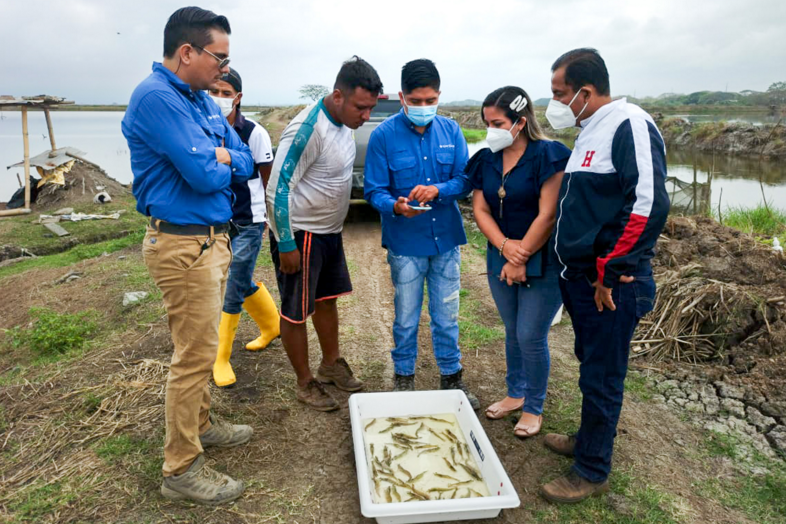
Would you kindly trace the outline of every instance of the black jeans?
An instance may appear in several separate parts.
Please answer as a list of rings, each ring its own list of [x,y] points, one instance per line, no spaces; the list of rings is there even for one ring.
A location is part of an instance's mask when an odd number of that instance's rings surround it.
[[[627,373],[630,344],[636,326],[641,318],[654,307],[655,285],[650,268],[646,268],[631,284],[620,283],[612,289],[612,297],[617,311],[611,311],[606,308],[599,314],[594,301],[594,289],[588,278],[582,277],[572,280],[559,279],[564,305],[571,318],[575,334],[575,354],[580,362],[579,386],[583,396],[580,428],[576,436],[573,470],[580,476],[592,482],[603,482],[610,474],[614,440],[623,400],[624,382]]]

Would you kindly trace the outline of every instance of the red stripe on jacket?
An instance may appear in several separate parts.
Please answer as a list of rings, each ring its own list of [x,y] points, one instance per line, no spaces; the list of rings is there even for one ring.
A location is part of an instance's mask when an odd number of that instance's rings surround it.
[[[598,258],[597,262],[598,282],[603,285],[606,265],[611,259],[621,257],[627,255],[633,248],[641,236],[648,222],[648,217],[632,213],[628,222],[621,236],[612,250],[606,257]]]

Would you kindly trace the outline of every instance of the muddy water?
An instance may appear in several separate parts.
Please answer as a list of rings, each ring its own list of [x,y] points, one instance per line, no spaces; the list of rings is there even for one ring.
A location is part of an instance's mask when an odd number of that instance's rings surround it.
[[[469,450],[466,439],[455,416],[451,414],[439,414],[428,417],[403,417],[396,419],[381,418],[364,420],[364,439],[367,456],[373,459],[371,483],[374,487],[374,498],[376,503],[396,502],[407,502],[411,495],[405,488],[385,480],[386,476],[380,471],[387,465],[399,481],[412,485],[423,495],[427,495],[431,500],[469,498],[490,495],[486,483],[472,475],[480,475],[480,469]],[[414,500],[421,500],[417,496],[412,496]]]
[[[669,148],[667,152],[667,164],[668,176],[689,184],[695,183],[704,186],[695,192],[700,198],[689,198],[681,200],[682,206],[673,206],[672,212],[691,214],[699,213],[708,207],[717,211],[719,204],[722,209],[745,207],[755,207],[763,203],[764,197],[770,207],[786,210],[786,162],[738,156],[719,155]],[[468,144],[470,156],[480,149],[488,146],[484,141]],[[674,191],[675,184],[666,184],[671,196]],[[573,143],[566,143],[567,147],[572,147]]]
[[[51,113],[56,144],[59,147],[71,146],[84,151],[87,159],[98,164],[111,176],[123,184],[131,183],[133,177],[130,166],[130,158],[127,143],[121,132],[121,122],[125,113],[121,111],[55,111]],[[23,144],[21,118],[21,112],[0,111],[0,202],[6,202],[19,186],[16,174],[23,178],[24,172],[22,167],[17,167],[6,170],[6,167],[23,160]],[[30,156],[34,156],[51,149],[44,112],[30,111],[28,116]],[[36,171],[33,167],[30,174],[38,176]]]

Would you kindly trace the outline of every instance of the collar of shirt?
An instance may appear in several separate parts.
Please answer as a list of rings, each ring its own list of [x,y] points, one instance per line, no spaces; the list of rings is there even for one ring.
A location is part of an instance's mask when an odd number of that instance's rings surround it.
[[[591,116],[581,121],[580,124],[582,130],[587,128],[591,124],[596,121],[600,121],[607,115],[622,105],[626,104],[626,98],[621,98],[605,105],[601,107]]]
[[[511,172],[523,165],[523,163],[536,157],[536,151],[538,147],[538,142],[529,142],[524,152],[518,160],[511,170]],[[490,163],[493,167],[500,175],[504,172],[502,171],[503,159],[503,149],[495,153],[491,153],[485,157],[486,162]]]
[[[237,130],[242,129],[245,124],[246,120],[244,116],[240,110],[236,109],[235,121],[234,122],[233,127]]]
[[[160,62],[154,62],[152,66],[153,71],[165,77],[169,83],[173,85],[178,90],[186,95],[194,93],[191,89],[190,85],[186,83],[167,68]]]
[[[321,111],[322,110],[330,122],[334,125],[338,127],[342,127],[344,125],[335,120],[328,110],[325,104],[324,103],[324,98],[317,103]]]

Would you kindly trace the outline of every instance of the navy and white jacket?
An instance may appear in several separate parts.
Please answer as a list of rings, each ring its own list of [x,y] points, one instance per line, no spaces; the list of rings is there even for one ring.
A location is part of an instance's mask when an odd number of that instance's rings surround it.
[[[637,106],[620,99],[602,107],[591,117],[581,123],[582,127],[567,165],[560,192],[555,238],[555,250],[562,267],[561,277],[568,279],[586,276],[592,281],[599,280],[606,287],[616,287],[621,275],[630,275],[648,271],[656,241],[665,224],[670,205],[665,183],[666,175],[665,147],[662,137],[651,116]]]

